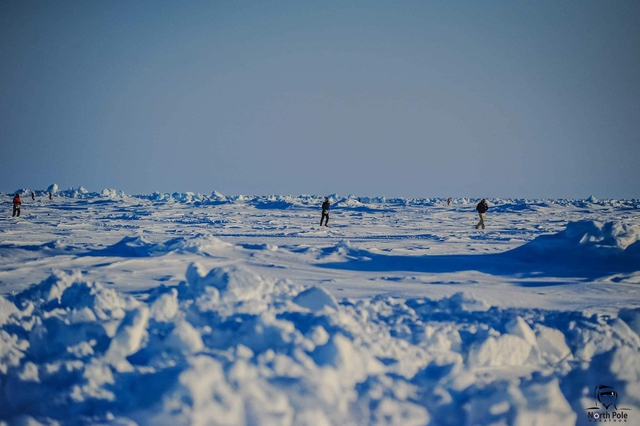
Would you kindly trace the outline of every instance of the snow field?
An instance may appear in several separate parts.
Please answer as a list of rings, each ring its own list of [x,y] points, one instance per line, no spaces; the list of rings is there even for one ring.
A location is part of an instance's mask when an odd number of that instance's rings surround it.
[[[640,376],[640,337],[623,319],[598,316],[586,317],[580,313],[496,308],[461,293],[445,299],[378,297],[338,301],[323,287],[304,288],[287,281],[271,282],[242,267],[224,267],[207,271],[193,263],[186,272],[186,280],[176,287],[159,286],[136,298],[85,280],[81,274],[58,273],[14,296],[1,299],[0,370],[3,375],[3,417],[9,420],[21,415],[61,421],[75,417],[88,424],[116,419],[144,424],[300,424],[351,424],[533,424],[544,421],[559,424],[575,423],[583,388],[594,377],[614,384],[640,407],[636,387]],[[631,323],[637,326],[640,308],[623,312]]]
[[[262,197],[159,193],[133,197],[108,189],[99,194],[54,188],[55,198],[25,205],[21,221],[0,220],[0,421],[10,424],[267,425],[586,425],[586,408],[594,405],[594,385],[614,386],[634,422],[640,409],[640,299],[636,288],[640,274],[640,227],[637,201],[595,200],[491,200],[487,232],[474,231],[473,200],[455,199],[450,209],[437,199],[341,198],[335,195],[329,230],[317,227],[319,197]]]

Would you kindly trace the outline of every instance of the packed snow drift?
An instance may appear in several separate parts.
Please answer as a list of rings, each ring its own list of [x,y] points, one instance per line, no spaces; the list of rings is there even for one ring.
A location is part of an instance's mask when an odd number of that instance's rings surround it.
[[[271,197],[157,193],[134,197],[112,189],[93,194],[81,188],[62,191],[53,186],[30,199],[31,190],[23,190],[22,216],[0,218],[0,421],[12,424],[232,425],[585,425],[606,418],[630,424],[640,424],[640,202],[636,200],[490,200],[486,231],[476,230],[475,200],[413,199],[333,196],[329,227],[319,227],[321,196]],[[9,212],[13,193],[2,197]]]

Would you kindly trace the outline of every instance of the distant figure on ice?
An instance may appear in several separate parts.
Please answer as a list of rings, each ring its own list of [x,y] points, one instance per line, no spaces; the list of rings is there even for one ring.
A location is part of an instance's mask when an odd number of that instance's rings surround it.
[[[481,226],[483,230],[484,228],[485,230],[485,224],[484,222],[485,214],[489,207],[485,199],[484,198],[477,204],[476,209],[479,214],[480,220],[476,226],[475,225],[475,229],[479,229]]]
[[[326,217],[325,225],[323,225],[328,227],[329,213],[330,205],[329,198],[325,196],[325,199],[322,205],[322,214],[320,224],[321,227],[322,225],[323,221]]]
[[[449,206],[451,202],[451,198],[448,198],[447,201],[447,205]]]
[[[49,200],[52,200],[52,194],[50,191],[48,194]]]
[[[32,190],[31,192],[31,196],[32,200],[36,201],[35,200],[35,194]]]
[[[13,199],[13,213],[12,217],[19,217],[20,215],[21,200],[20,197],[19,193],[16,193],[15,197]]]

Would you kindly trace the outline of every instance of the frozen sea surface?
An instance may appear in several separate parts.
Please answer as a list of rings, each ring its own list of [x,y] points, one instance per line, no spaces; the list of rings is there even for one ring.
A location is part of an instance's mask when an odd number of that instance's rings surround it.
[[[444,200],[334,196],[329,227],[319,227],[321,196],[204,196],[192,193],[131,196],[112,190],[94,194],[81,188],[58,192],[50,202],[40,190],[34,202],[25,191],[21,218],[0,217],[0,419],[8,424],[271,425],[554,425],[590,424],[598,416],[626,416],[627,424],[640,424],[640,200],[490,200],[486,230],[476,230],[475,200],[455,199],[449,207]],[[0,201],[10,208],[11,197],[5,194]]]

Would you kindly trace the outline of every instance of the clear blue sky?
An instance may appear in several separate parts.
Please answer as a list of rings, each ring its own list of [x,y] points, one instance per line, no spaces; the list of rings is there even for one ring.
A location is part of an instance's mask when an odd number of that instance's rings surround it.
[[[185,191],[232,194],[340,194],[436,197],[640,198],[640,1],[167,1],[14,1],[0,1],[0,191],[9,192],[19,188],[44,189],[54,181],[63,188],[82,186],[95,191],[112,187],[132,194]]]

